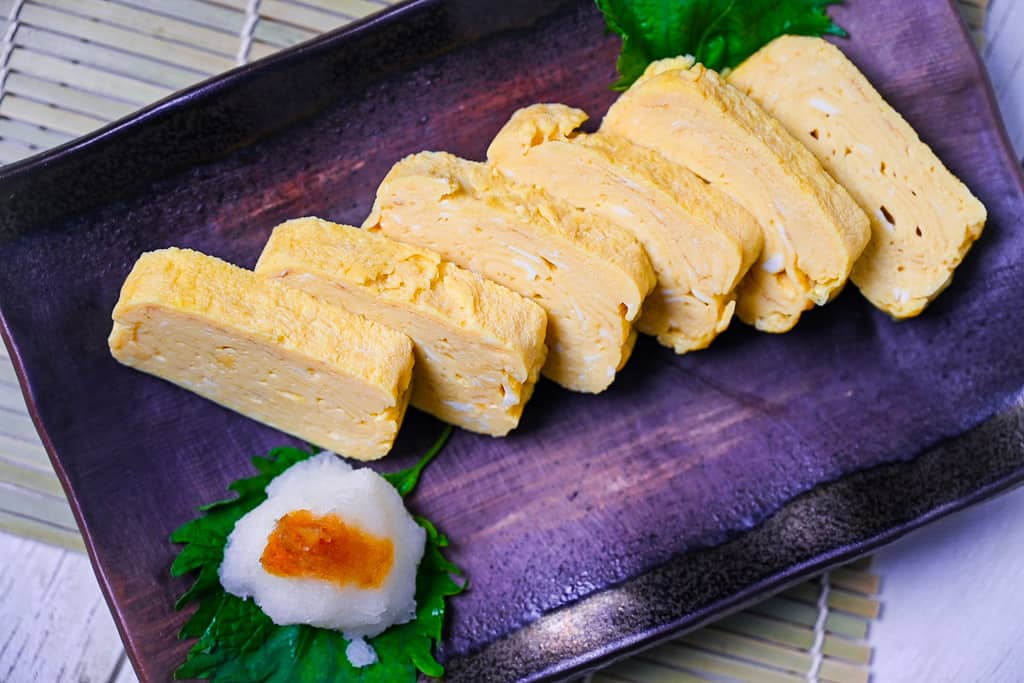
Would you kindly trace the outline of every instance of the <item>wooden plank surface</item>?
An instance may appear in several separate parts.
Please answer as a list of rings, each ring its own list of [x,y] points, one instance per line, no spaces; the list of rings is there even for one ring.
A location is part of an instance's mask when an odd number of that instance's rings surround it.
[[[879,570],[885,572],[883,591],[885,606],[882,616],[873,626],[871,641],[877,645],[873,665],[877,683],[901,681],[965,681],[991,683],[1019,683],[1024,671],[1024,621],[1019,617],[1024,610],[1024,594],[1020,589],[1020,579],[1024,572],[1024,487],[935,523],[878,553]]]
[[[1010,137],[1019,157],[1024,157],[1024,38],[1024,0],[992,0],[990,14],[986,26],[987,39],[984,51],[984,56]]]
[[[116,630],[105,603],[99,593],[87,559],[83,554],[53,547],[0,532],[0,557],[6,558],[0,567],[0,680],[15,682],[42,681],[55,683],[116,680],[125,672],[125,659]]]

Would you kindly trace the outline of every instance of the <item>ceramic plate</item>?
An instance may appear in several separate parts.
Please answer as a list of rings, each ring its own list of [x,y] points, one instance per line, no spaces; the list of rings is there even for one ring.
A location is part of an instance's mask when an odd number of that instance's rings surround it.
[[[1024,230],[1024,192],[981,67],[951,3],[934,0],[854,1],[834,12],[853,37],[841,46],[989,208],[990,223],[948,290],[922,317],[897,324],[870,307],[852,287],[831,305],[808,314],[792,334],[772,337],[735,324],[709,351],[678,357],[645,338],[615,386],[600,396],[574,395],[543,381],[518,431],[502,441],[458,432],[409,503],[453,538],[452,557],[472,577],[472,590],[454,600],[441,652],[453,681],[546,679],[570,676],[724,614],[812,573],[870,550],[929,520],[1019,482],[1024,473],[1018,394],[1024,383]],[[480,160],[491,137],[515,108],[539,101],[566,102],[600,117],[610,102],[617,46],[590,0],[504,2],[423,0],[406,5],[200,85],[82,140],[0,171],[0,307],[3,329],[41,435],[71,500],[102,586],[138,673],[146,681],[166,681],[188,646],[174,637],[187,615],[173,612],[173,601],[187,584],[167,574],[175,551],[166,537],[203,503],[223,497],[227,483],[250,472],[249,457],[290,439],[159,380],[118,366],[106,350],[111,311],[123,279],[141,251],[173,245],[191,247],[251,267],[273,225],[288,218],[312,214],[357,225],[369,210],[376,185],[397,158],[422,149],[442,149]],[[439,433],[439,422],[412,412],[393,455],[373,467],[389,470],[408,465]]]

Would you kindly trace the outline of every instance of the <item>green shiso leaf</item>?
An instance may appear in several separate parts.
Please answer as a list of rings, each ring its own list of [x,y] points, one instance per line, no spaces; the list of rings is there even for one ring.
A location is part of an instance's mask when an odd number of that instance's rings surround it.
[[[785,34],[820,36],[827,34],[845,36],[846,32],[831,19],[827,11],[828,5],[841,4],[843,0],[595,0],[604,15],[608,29],[622,37],[623,45],[617,63],[620,78],[612,87],[617,90],[627,89],[654,60],[690,54],[706,66],[716,70],[738,66],[742,61],[775,38]]]
[[[265,457],[252,458],[258,475],[233,482],[229,487],[237,496],[200,507],[203,515],[181,526],[169,536],[171,541],[184,546],[170,568],[175,577],[198,571],[197,579],[176,604],[177,610],[196,602],[198,607],[178,634],[180,639],[197,639],[184,662],[175,672],[175,679],[209,679],[218,683],[315,683],[343,681],[362,683],[393,683],[416,680],[418,671],[435,678],[444,675],[444,668],[433,656],[434,645],[440,640],[447,598],[466,589],[461,570],[445,558],[441,550],[449,543],[426,518],[414,517],[427,533],[426,550],[418,570],[416,591],[417,617],[413,621],[393,627],[369,641],[378,654],[378,663],[362,668],[352,667],[345,653],[349,642],[338,632],[303,625],[277,626],[249,599],[244,600],[224,592],[217,577],[227,539],[239,519],[267,499],[266,488],[272,480],[296,463],[312,457],[316,453],[296,448],[275,448]],[[414,467],[383,475],[404,497],[414,489],[424,468],[441,450],[453,430],[449,425]]]
[[[423,470],[434,458],[440,452],[452,433],[453,429],[451,425],[446,425],[440,436],[435,442],[414,466],[394,473],[385,473],[380,475],[397,489],[400,495],[404,497],[410,493],[415,487]]]

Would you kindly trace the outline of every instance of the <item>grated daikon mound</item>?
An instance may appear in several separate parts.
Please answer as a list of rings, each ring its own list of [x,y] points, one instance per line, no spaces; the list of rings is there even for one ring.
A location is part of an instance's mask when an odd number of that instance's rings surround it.
[[[225,591],[242,598],[252,597],[260,608],[278,625],[303,624],[339,631],[348,639],[373,637],[393,625],[407,622],[415,617],[415,592],[417,568],[424,552],[426,533],[411,517],[393,486],[369,469],[356,470],[333,454],[323,453],[295,465],[273,480],[267,489],[268,499],[239,520],[228,539],[219,575]],[[390,539],[394,546],[394,561],[384,582],[378,589],[363,589],[351,584],[344,587],[330,581],[312,578],[288,578],[267,573],[260,561],[270,534],[283,516],[296,510],[308,510],[318,516],[335,514],[346,524],[378,537]]]

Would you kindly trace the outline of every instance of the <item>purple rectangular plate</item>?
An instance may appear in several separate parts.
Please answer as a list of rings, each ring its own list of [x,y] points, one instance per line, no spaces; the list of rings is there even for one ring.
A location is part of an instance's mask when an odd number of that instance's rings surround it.
[[[936,517],[1009,487],[1024,478],[1024,420],[1017,408],[1024,367],[1018,344],[1024,339],[1024,192],[982,69],[951,3],[932,0],[857,1],[834,12],[853,37],[840,45],[990,209],[990,224],[947,292],[921,318],[897,324],[870,307],[852,288],[784,336],[763,335],[736,324],[706,352],[678,357],[645,338],[614,388],[599,396],[574,395],[542,382],[519,430],[502,441],[459,432],[426,476],[410,504],[453,538],[451,556],[472,577],[472,590],[454,600],[441,652],[453,681],[536,680],[570,676],[724,614],[812,573],[870,550]],[[185,617],[171,607],[188,582],[171,578],[168,534],[250,469],[249,457],[290,439],[154,378],[121,367],[110,358],[105,341],[120,283],[141,251],[173,245],[197,248],[249,267],[275,223],[303,214],[359,223],[368,211],[377,184],[394,160],[421,149],[445,149],[479,160],[492,136],[515,108],[538,101],[566,102],[599,117],[610,102],[617,45],[589,0],[502,2],[424,0],[411,3],[196,87],[61,149],[0,170],[0,316],[31,411],[71,502],[135,669],[147,681],[166,681],[189,645],[174,638]],[[393,470],[406,465],[439,433],[439,423],[415,412],[409,416],[394,454],[374,467]]]

